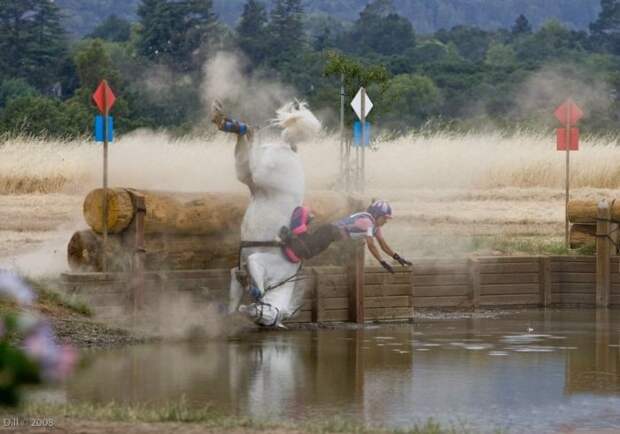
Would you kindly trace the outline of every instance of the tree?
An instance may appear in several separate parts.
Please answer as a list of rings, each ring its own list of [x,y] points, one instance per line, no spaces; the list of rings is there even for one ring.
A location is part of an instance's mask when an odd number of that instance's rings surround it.
[[[550,59],[569,58],[575,57],[575,55],[583,52],[581,37],[579,33],[571,31],[556,20],[552,20],[545,23],[538,31],[518,40],[513,44],[518,58],[522,63],[531,64],[540,64]]]
[[[51,98],[40,96],[23,96],[10,101],[0,116],[0,130],[14,134],[43,135],[62,136],[66,134],[65,116],[63,104],[57,100]]]
[[[113,42],[125,42],[129,40],[131,36],[131,24],[127,19],[120,18],[115,15],[111,15],[102,23],[97,26],[87,37],[90,38],[97,38]]]
[[[23,79],[18,78],[16,79],[9,79],[0,83],[0,107],[3,107],[16,98],[34,96],[39,93]]]
[[[370,51],[383,55],[395,55],[404,53],[409,48],[415,46],[415,36],[412,25],[408,19],[396,14],[391,0],[375,0],[366,6],[355,23],[347,39],[347,49],[360,54]]]
[[[601,10],[597,20],[590,25],[590,30],[595,41],[595,45],[601,44],[610,51],[615,54],[620,54],[620,1],[616,0],[601,0]]]
[[[386,68],[382,65],[373,64],[369,65],[364,65],[354,58],[348,57],[337,52],[333,51],[328,53],[327,60],[324,70],[324,75],[328,77],[334,76],[340,80],[344,79],[345,94],[352,98],[358,91],[361,86],[368,88],[374,86],[379,88],[377,93],[381,93],[385,89],[385,85],[389,79],[390,75]],[[347,111],[348,121],[352,121],[351,112]]]
[[[94,92],[102,79],[106,79],[114,89],[120,87],[120,75],[118,71],[112,63],[109,53],[105,48],[101,40],[93,40],[82,47],[75,53],[74,60],[80,83],[80,89],[87,94],[88,98]]]
[[[271,13],[271,19],[268,27],[270,42],[270,47],[269,51],[271,55],[276,55],[276,62],[280,60],[289,60],[299,55],[304,45],[304,31],[302,18],[303,8],[300,0],[275,0],[275,4]]]
[[[237,30],[239,45],[247,57],[255,64],[262,63],[267,54],[268,44],[268,33],[267,29],[268,23],[268,18],[265,6],[257,0],[248,0],[245,4]]]
[[[101,40],[87,40],[84,45],[78,49],[74,55],[74,60],[80,85],[74,96],[66,102],[67,115],[70,119],[70,123],[75,126],[75,131],[88,131],[93,115],[97,113],[91,98],[102,79],[107,79],[117,96],[113,114],[119,119],[123,119],[123,123],[117,122],[118,130],[123,131],[126,125],[130,125],[134,122],[130,108],[124,92],[125,85],[118,70],[111,60],[109,53]]]
[[[487,51],[485,59],[485,64],[496,67],[507,67],[514,66],[516,62],[516,55],[513,48],[511,46],[502,44],[497,42],[492,42]]]
[[[480,29],[476,27],[462,26],[456,26],[449,30],[441,30],[436,33],[437,39],[446,44],[453,43],[458,49],[459,54],[465,59],[475,62],[479,62],[484,60],[487,50],[493,37],[491,33]]]
[[[109,15],[114,14],[122,20],[134,21],[139,0],[53,0],[62,10],[64,23],[68,32],[75,37],[82,37],[94,31],[94,29],[107,19]]]
[[[138,9],[138,13],[142,27],[138,46],[140,53],[149,59],[165,63],[177,70],[182,71],[197,70],[206,56],[200,50],[205,49],[216,18],[212,10],[213,8],[212,0],[142,0]]]
[[[525,15],[521,14],[517,18],[511,30],[513,35],[517,35],[528,34],[532,32],[531,26],[528,20]]]
[[[12,78],[20,77],[25,79],[31,84],[41,90],[50,93],[52,87],[58,80],[59,61],[66,55],[66,44],[64,31],[60,23],[60,14],[58,8],[52,0],[0,0],[0,50],[3,54],[0,61],[0,75]]]
[[[440,104],[441,98],[439,90],[431,78],[420,75],[402,74],[391,79],[387,84],[387,88],[381,97],[379,101],[377,113],[380,113],[382,119],[393,127],[399,126],[409,128],[423,123],[431,114],[435,113]]]
[[[32,20],[32,28],[34,32],[34,37],[30,48],[30,53],[33,58],[31,76],[33,81],[38,83],[39,87],[44,88],[53,84],[58,80],[59,62],[67,53],[64,29],[61,24],[60,12],[58,8],[52,0],[39,0],[35,2],[34,14]]]

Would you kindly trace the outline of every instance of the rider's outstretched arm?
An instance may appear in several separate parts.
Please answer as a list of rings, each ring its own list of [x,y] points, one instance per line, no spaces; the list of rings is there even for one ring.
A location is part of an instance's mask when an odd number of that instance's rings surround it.
[[[381,257],[381,255],[374,242],[373,237],[367,237],[366,240],[367,245],[369,250],[376,260],[388,271],[392,273],[394,273],[394,271],[392,267]]]
[[[376,233],[376,237],[383,251],[398,262],[403,266],[411,266],[412,264],[411,262],[403,258],[390,247],[380,233]]]
[[[390,247],[380,233],[376,233],[376,237],[380,246],[383,251],[384,252],[391,257],[393,257],[395,253]]]

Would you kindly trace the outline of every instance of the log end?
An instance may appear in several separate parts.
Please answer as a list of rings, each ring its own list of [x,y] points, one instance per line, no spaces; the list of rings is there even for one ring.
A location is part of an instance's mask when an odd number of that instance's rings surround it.
[[[71,270],[75,272],[98,272],[102,271],[100,245],[99,241],[94,233],[89,230],[83,230],[75,233],[71,238],[68,245],[67,252],[68,262]]]
[[[132,199],[130,193],[123,189],[108,189],[107,195],[108,213],[108,232],[112,234],[119,233],[126,229],[130,224],[134,216],[134,209]],[[96,233],[103,233],[103,203],[104,193],[103,189],[95,189],[86,196],[83,206],[83,211],[84,217],[87,223]]]

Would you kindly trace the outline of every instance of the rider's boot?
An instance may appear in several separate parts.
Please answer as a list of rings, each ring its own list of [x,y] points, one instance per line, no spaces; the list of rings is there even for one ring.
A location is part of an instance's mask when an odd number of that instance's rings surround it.
[[[285,226],[282,226],[279,232],[278,236],[281,242],[285,244],[286,245],[290,244],[291,240],[293,236],[292,232],[289,227]]]

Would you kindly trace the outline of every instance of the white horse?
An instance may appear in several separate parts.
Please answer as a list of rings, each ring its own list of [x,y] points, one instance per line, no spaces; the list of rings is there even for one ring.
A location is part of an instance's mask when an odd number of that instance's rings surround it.
[[[281,141],[275,140],[269,143],[262,143],[253,139],[254,132],[250,129],[247,134],[238,136],[235,152],[237,178],[249,187],[251,195],[250,202],[243,219],[241,229],[242,245],[240,259],[241,268],[231,269],[229,312],[243,311],[258,324],[265,326],[282,326],[282,321],[293,316],[301,305],[304,291],[295,291],[301,264],[295,264],[286,259],[279,246],[274,243],[282,226],[288,226],[294,209],[303,203],[305,183],[302,161],[296,150],[297,143],[317,135],[322,125],[303,103],[294,102],[279,109],[274,124],[282,129]],[[244,292],[250,288],[256,299],[253,304],[240,306]],[[247,272],[247,279],[242,278],[243,272]],[[252,247],[243,247],[245,243]]]

